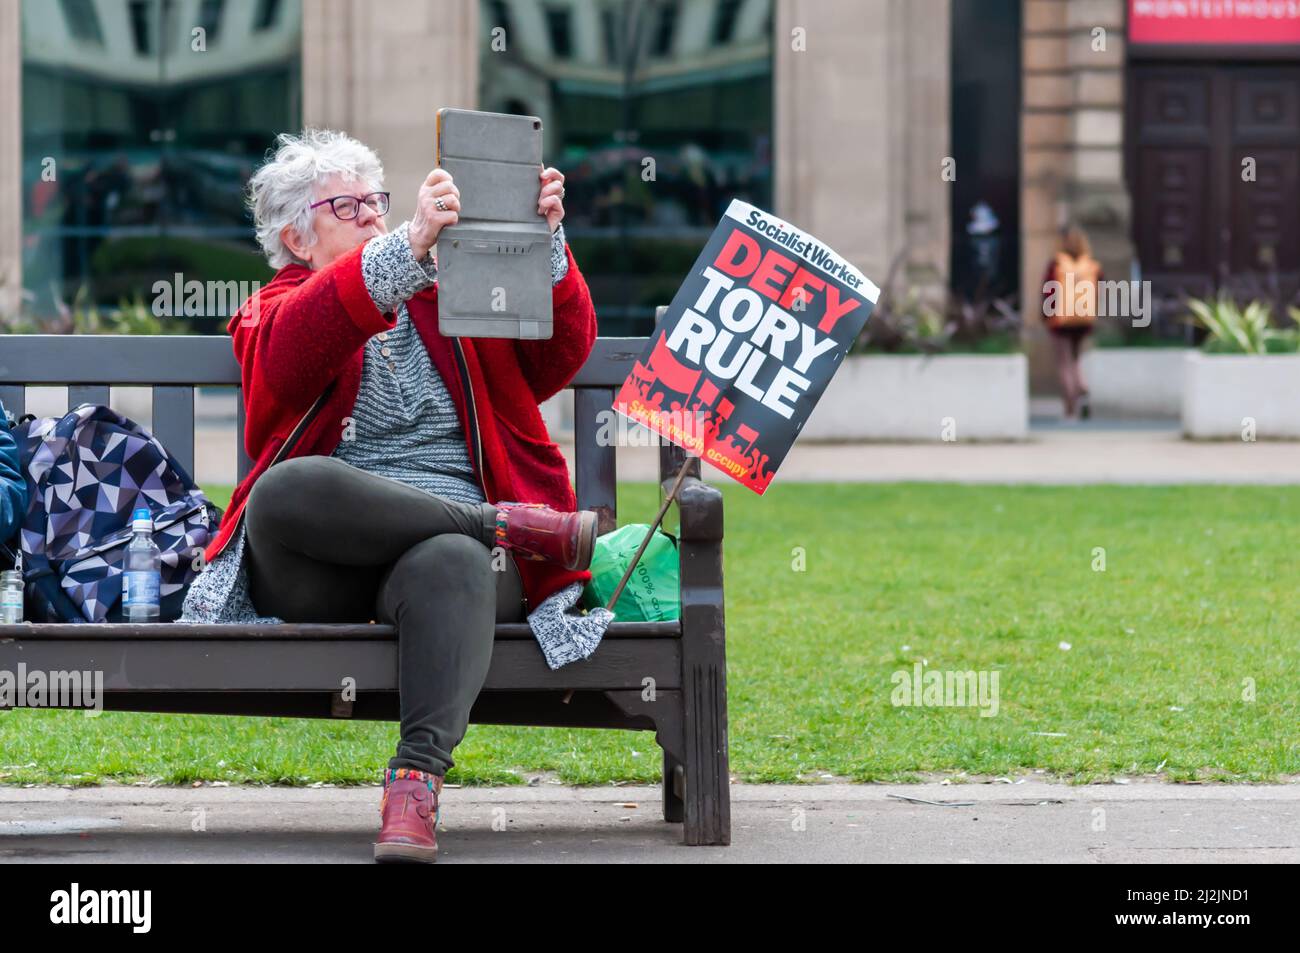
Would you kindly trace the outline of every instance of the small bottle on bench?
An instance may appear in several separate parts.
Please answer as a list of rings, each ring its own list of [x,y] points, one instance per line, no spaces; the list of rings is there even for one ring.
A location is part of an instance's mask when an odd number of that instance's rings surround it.
[[[160,611],[160,587],[161,551],[152,539],[153,525],[149,510],[145,508],[138,508],[134,511],[132,524],[134,535],[127,549],[125,570],[123,576],[123,596],[124,618],[126,622],[157,622]]]
[[[23,577],[20,567],[13,570],[0,571],[0,624],[16,624],[23,622],[23,596],[24,590]]]

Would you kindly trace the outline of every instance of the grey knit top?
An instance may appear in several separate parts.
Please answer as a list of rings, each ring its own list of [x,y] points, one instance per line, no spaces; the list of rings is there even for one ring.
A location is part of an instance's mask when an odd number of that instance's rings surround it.
[[[389,234],[369,240],[362,252],[363,277],[374,303],[383,313],[396,312],[394,330],[378,333],[366,343],[358,395],[344,435],[332,455],[352,465],[451,499],[476,503],[484,501],[452,399],[410,318],[404,301],[436,281],[436,268],[431,256],[418,262],[409,244],[408,221]],[[280,622],[278,618],[259,615],[251,602],[243,553],[246,529],[242,525],[232,543],[192,584],[184,602],[181,622]],[[584,614],[574,611],[583,590],[582,583],[574,583],[546,599],[529,613],[528,621],[551,669],[584,658],[594,651],[613,616],[601,607]],[[553,286],[561,281],[569,271],[562,225],[553,235],[551,253]]]
[[[363,250],[362,265],[365,282],[377,307],[384,312],[397,311],[395,329],[372,336],[366,344],[360,386],[350,421],[346,421],[343,437],[332,455],[359,468],[458,501],[479,503],[485,499],[469,458],[466,439],[449,393],[409,317],[405,301],[437,279],[432,258],[417,263],[410,249],[407,222],[395,231],[369,242]]]
[[[377,334],[367,342],[360,385],[350,424],[333,455],[355,466],[448,498],[476,504],[485,500],[468,454],[466,437],[460,425],[452,399],[410,319],[404,302],[436,281],[436,267],[431,255],[417,262],[409,244],[408,221],[392,232],[368,242],[362,252],[362,269],[367,289],[380,312],[396,311],[397,321],[394,330]],[[551,238],[552,285],[558,284],[569,271],[562,225]]]

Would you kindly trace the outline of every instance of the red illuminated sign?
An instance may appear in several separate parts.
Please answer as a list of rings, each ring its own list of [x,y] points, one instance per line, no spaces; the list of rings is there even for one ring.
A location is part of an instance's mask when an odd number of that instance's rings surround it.
[[[1137,44],[1300,44],[1300,0],[1129,0],[1129,42]]]

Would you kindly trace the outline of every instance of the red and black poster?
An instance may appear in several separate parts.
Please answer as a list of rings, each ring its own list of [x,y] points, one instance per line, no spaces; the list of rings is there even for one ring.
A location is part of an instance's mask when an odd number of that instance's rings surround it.
[[[654,331],[648,352],[637,362],[615,399],[615,410],[657,432],[761,495],[766,489],[878,299],[878,288],[833,250],[778,217],[734,199]]]

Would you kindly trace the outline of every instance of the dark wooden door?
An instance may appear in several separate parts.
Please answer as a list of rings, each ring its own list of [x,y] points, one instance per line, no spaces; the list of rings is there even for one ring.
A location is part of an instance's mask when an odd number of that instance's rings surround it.
[[[1206,294],[1221,287],[1243,295],[1294,294],[1300,283],[1300,65],[1189,63],[1131,66],[1129,77],[1129,175],[1133,201],[1133,231],[1144,278],[1152,280],[1158,293]]]

